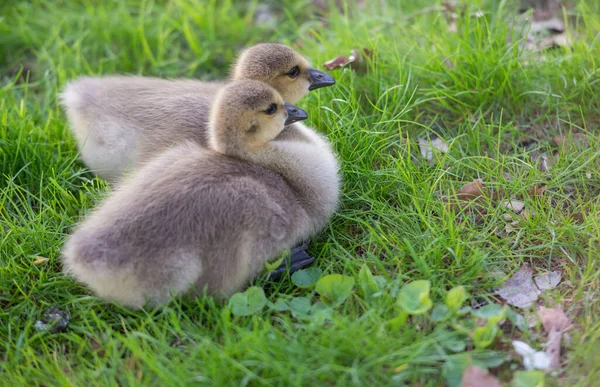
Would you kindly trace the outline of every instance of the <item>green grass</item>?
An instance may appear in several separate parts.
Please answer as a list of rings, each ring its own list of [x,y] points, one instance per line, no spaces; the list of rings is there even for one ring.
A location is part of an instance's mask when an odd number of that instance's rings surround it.
[[[339,273],[356,278],[363,264],[388,279],[393,293],[404,283],[422,279],[431,280],[433,302],[440,302],[450,288],[462,284],[475,299],[500,302],[493,294],[497,271],[509,274],[527,262],[538,271],[561,268],[564,282],[541,298],[546,305],[562,303],[575,324],[564,347],[564,368],[546,377],[552,385],[592,385],[600,375],[600,335],[598,293],[600,282],[600,222],[599,65],[600,7],[596,1],[576,2],[566,12],[570,31],[578,34],[572,47],[544,52],[545,60],[518,48],[519,29],[512,31],[517,5],[510,1],[473,1],[471,6],[484,12],[485,18],[460,18],[457,33],[448,32],[448,23],[441,12],[416,13],[432,1],[371,1],[365,10],[347,15],[333,10],[324,17],[312,14],[308,1],[283,0],[275,27],[251,25],[257,2],[242,6],[232,1],[114,1],[34,0],[0,5],[0,375],[3,385],[231,385],[333,385],[444,384],[443,366],[450,353],[439,344],[439,326],[426,316],[411,318],[406,326],[389,325],[399,312],[390,300],[370,306],[357,291],[327,319],[304,319],[268,309],[249,317],[233,317],[227,307],[207,298],[174,302],[162,309],[134,312],[94,299],[87,290],[61,274],[60,251],[65,238],[81,216],[99,202],[110,186],[85,171],[56,95],[68,80],[78,76],[123,73],[208,79],[224,77],[238,48],[261,41],[278,41],[291,45],[317,65],[362,46],[375,51],[367,72],[335,71],[336,86],[311,93],[299,104],[309,112],[309,123],[330,138],[341,160],[344,181],[341,207],[326,229],[313,241],[310,251],[325,274]],[[452,195],[475,178],[482,178],[487,186],[524,201],[530,218],[521,219],[516,231],[502,238],[496,235],[508,224],[503,215],[511,213],[495,200],[485,201],[483,214],[447,208],[439,195]],[[511,360],[493,371],[507,382],[522,365],[510,347],[511,338],[521,338],[539,349],[545,338],[539,325],[522,334],[508,325],[493,345],[476,356],[503,352]],[[58,334],[37,333],[34,326],[44,309],[55,304],[72,313],[68,331]],[[314,290],[297,288],[288,276],[274,284],[258,278],[271,302],[281,297],[306,296],[316,301]],[[449,151],[429,163],[419,155],[417,139],[437,132],[451,145]],[[583,133],[591,144],[587,147],[552,147],[553,135]],[[541,172],[531,155],[556,152],[557,160],[549,172]],[[540,199],[527,192],[542,183],[548,188]],[[49,257],[48,261],[35,266],[36,257]],[[521,312],[526,316],[536,314],[533,308]]]

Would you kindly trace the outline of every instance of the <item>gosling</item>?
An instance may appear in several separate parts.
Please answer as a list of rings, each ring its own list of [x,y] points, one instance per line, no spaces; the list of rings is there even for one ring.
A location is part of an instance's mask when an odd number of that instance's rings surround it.
[[[191,141],[178,144],[146,163],[120,184],[113,192],[75,231],[66,242],[63,251],[64,271],[88,286],[101,298],[137,309],[146,304],[154,306],[169,302],[174,296],[193,295],[205,290],[216,297],[226,297],[241,289],[263,268],[266,261],[273,260],[282,250],[293,246],[320,231],[337,208],[340,183],[338,164],[329,144],[324,138],[304,127],[294,137],[282,136],[284,126],[306,118],[306,113],[299,108],[286,104],[277,91],[260,81],[234,81],[219,92],[210,115],[207,149]]]
[[[194,141],[204,147],[208,145],[207,129],[210,107],[216,95],[228,82],[224,81],[206,82],[195,80],[171,80],[134,76],[112,76],[96,78],[83,77],[68,84],[60,98],[68,117],[71,129],[75,135],[82,160],[97,175],[111,182],[118,181],[124,174],[173,144],[186,140]],[[276,89],[287,103],[296,103],[311,90],[335,84],[335,80],[327,74],[309,67],[307,60],[289,47],[279,44],[260,44],[249,48],[240,55],[232,70],[231,80],[257,80],[267,83]]]

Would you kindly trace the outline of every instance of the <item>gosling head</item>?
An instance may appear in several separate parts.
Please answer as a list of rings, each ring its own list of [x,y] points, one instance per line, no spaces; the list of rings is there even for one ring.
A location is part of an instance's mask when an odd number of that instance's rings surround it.
[[[210,146],[213,150],[227,155],[243,157],[263,149],[268,143],[276,138],[285,126],[307,118],[306,112],[296,106],[285,103],[282,97],[275,89],[264,83],[252,80],[234,81],[220,91],[215,100],[211,110],[209,130],[210,136]]]
[[[335,81],[333,77],[321,71],[309,67],[309,64],[305,58],[287,46],[280,44],[266,43],[253,46],[242,52],[234,66],[232,80],[238,80],[249,79],[261,81],[268,84],[277,90],[286,102],[296,103],[310,91],[319,88],[334,85]]]

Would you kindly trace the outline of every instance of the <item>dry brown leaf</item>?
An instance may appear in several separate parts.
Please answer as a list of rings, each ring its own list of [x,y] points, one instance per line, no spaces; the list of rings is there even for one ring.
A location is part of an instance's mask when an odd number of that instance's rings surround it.
[[[324,63],[324,67],[331,71],[335,69],[341,68],[349,64],[351,69],[355,71],[366,71],[368,68],[368,60],[371,60],[373,57],[373,50],[365,48],[360,50],[352,49],[350,56],[339,56]]]
[[[470,201],[484,195],[483,186],[483,179],[475,179],[474,181],[465,185],[461,188],[457,194],[458,199],[464,201]]]
[[[35,264],[33,265],[39,265],[48,261],[49,259],[50,258],[42,257],[36,257],[36,258],[33,263]]]
[[[536,197],[541,197],[545,194],[547,187],[546,185],[537,185],[528,190],[528,194],[531,196]]]
[[[585,220],[585,216],[580,212],[574,212],[576,213],[572,213],[571,216],[576,222],[580,224],[584,222]]]
[[[476,221],[482,221],[482,216],[487,213],[485,206],[487,193],[483,186],[483,180],[479,179],[475,179],[473,182],[466,184],[457,192],[456,196],[442,196],[440,200],[444,201],[449,208],[457,210],[462,208],[468,210],[470,214],[474,215]]]
[[[462,378],[461,387],[502,387],[502,385],[498,379],[487,371],[477,366],[472,365],[467,368],[463,374]]]
[[[553,139],[553,144],[559,147],[569,147],[573,146],[584,147],[589,147],[589,143],[588,138],[584,135],[579,133],[575,133],[570,136],[563,134],[556,135]]]
[[[548,334],[546,349],[546,353],[550,358],[550,368],[556,368],[560,366],[560,351],[562,335],[570,326],[570,320],[565,314],[562,305],[558,305],[552,308],[546,308],[541,305],[537,313],[545,330]]]
[[[542,155],[541,160],[539,166],[539,170],[542,172],[547,172],[550,170],[550,166],[549,166],[547,157],[543,156]]]
[[[523,219],[527,220],[531,219],[529,218],[534,215],[534,213],[533,211],[529,212],[526,210],[524,210],[519,214]]]
[[[516,200],[512,199],[513,200],[506,200],[503,202],[503,206],[508,209],[511,210],[517,214],[520,214],[523,210],[525,206],[525,204],[521,201]]]
[[[335,58],[324,63],[324,67],[328,69],[329,70],[333,70],[335,69],[344,67],[345,65],[349,63],[349,61],[348,57],[344,56],[339,56]]]

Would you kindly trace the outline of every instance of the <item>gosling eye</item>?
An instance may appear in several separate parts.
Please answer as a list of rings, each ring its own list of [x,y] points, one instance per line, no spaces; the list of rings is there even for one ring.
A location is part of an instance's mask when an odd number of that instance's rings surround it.
[[[294,66],[286,75],[290,77],[291,78],[295,78],[299,75],[300,71],[298,66]]]
[[[269,115],[273,115],[277,110],[277,105],[274,103],[272,103],[264,112]]]

